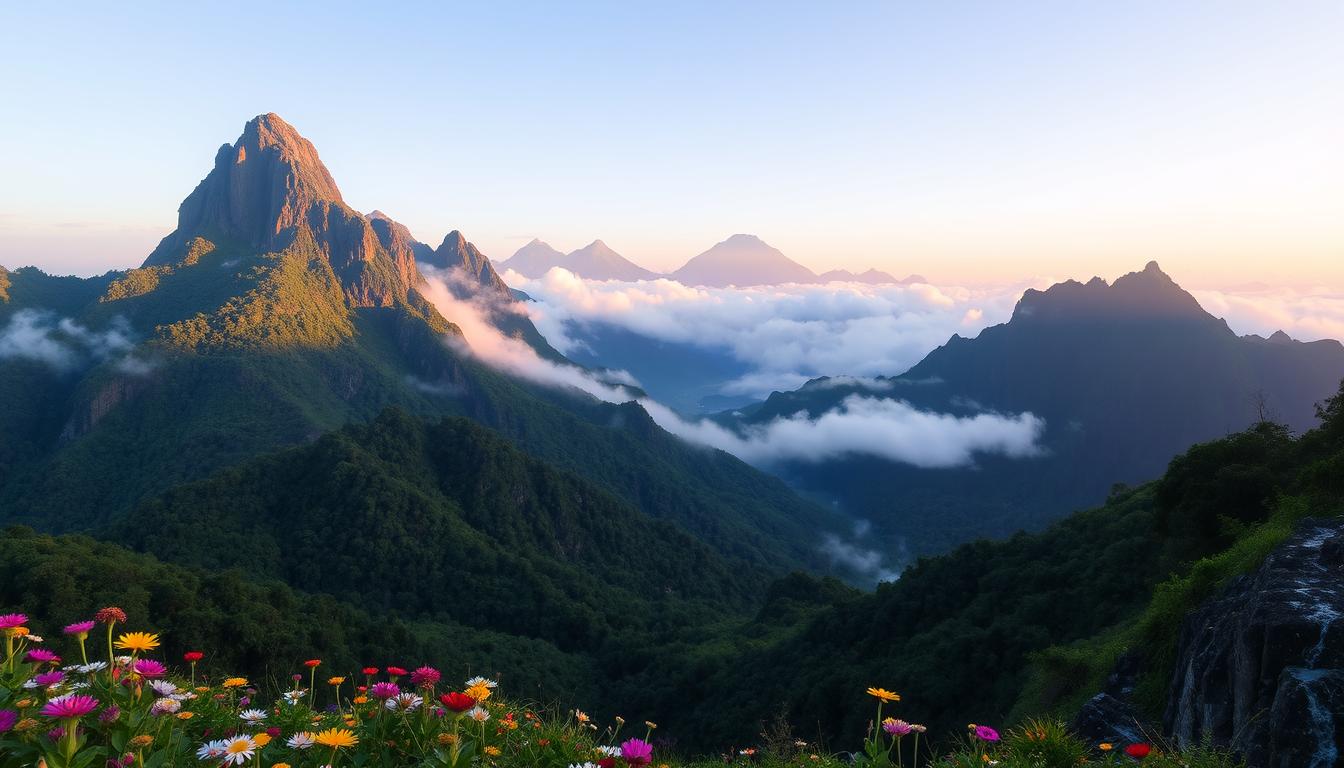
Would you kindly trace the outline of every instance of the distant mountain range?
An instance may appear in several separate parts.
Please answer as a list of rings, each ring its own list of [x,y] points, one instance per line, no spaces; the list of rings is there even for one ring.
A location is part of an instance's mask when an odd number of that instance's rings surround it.
[[[1261,418],[1272,418],[1302,432],[1315,424],[1315,405],[1336,391],[1344,374],[1344,349],[1338,341],[1297,342],[1280,332],[1269,338],[1235,335],[1222,320],[1211,316],[1153,262],[1108,284],[1099,278],[1024,292],[1009,322],[988,328],[972,340],[956,335],[907,372],[870,381],[819,378],[792,392],[777,392],[758,405],[721,414],[720,422],[744,430],[776,419],[804,415],[815,418],[854,397],[901,400],[928,411],[969,418],[981,413],[1032,413],[1046,422],[1040,457],[1025,459],[982,456],[972,468],[921,469],[868,456],[778,466],[777,474],[871,523],[884,551],[937,552],[959,542],[1040,527],[1068,511],[1099,503],[1116,484],[1136,484],[1158,476],[1171,458],[1191,445],[1241,430]]]
[[[926,282],[925,278],[915,275],[900,279],[874,268],[858,274],[846,270],[834,270],[818,275],[753,235],[736,234],[693,258],[676,271],[664,274],[645,269],[617,253],[600,240],[565,255],[539,239],[534,239],[498,265],[501,270],[512,270],[529,278],[538,279],[553,267],[560,267],[587,279],[628,281],[649,280],[667,277],[688,285],[714,287],[744,287],[793,283],[811,284],[833,282],[853,282],[873,284],[905,284]]]

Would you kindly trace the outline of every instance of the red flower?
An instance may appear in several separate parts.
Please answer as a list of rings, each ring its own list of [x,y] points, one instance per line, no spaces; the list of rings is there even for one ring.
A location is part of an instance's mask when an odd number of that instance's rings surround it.
[[[104,624],[119,623],[126,623],[127,617],[124,611],[117,607],[110,606],[100,609],[95,615],[95,620],[100,623]]]
[[[1151,746],[1146,743],[1135,743],[1127,746],[1124,750],[1125,754],[1136,759],[1142,759],[1149,755],[1151,751]]]
[[[470,709],[476,704],[476,700],[470,696],[456,692],[451,692],[440,695],[439,699],[446,708],[454,712],[461,713]]]
[[[377,667],[365,667],[362,671],[363,674],[370,676],[378,674],[379,670]]]
[[[394,677],[403,676],[407,674],[406,670],[402,668],[393,666],[389,666],[385,669],[389,675]]]
[[[616,764],[615,758],[607,757],[598,760],[596,764],[601,768],[614,768]]]
[[[321,664],[321,659],[311,659],[304,662],[304,666],[311,668],[315,668]]]
[[[280,728],[273,726],[266,729],[265,733],[266,732],[272,739],[279,738],[282,732]]]
[[[203,659],[203,652],[197,651],[191,651],[184,653],[183,657],[186,662],[193,663],[197,662]]]

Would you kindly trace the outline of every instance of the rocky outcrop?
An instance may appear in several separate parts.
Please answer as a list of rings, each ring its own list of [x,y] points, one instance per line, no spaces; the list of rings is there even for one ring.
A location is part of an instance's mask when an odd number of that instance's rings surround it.
[[[449,283],[460,298],[466,298],[462,291],[474,295],[478,289],[485,289],[491,297],[510,301],[514,299],[508,287],[499,276],[485,255],[473,244],[466,240],[460,231],[454,230],[448,234],[426,263],[434,268],[458,272],[459,279]]]
[[[1326,768],[1344,758],[1344,622],[1339,621],[1344,615],[1344,521],[1305,521],[1295,536],[1268,557],[1258,570],[1233,582],[1220,596],[1189,616],[1182,630],[1164,728],[1179,745],[1194,745],[1206,739],[1242,754],[1250,766],[1272,768]]]
[[[1085,703],[1072,723],[1072,731],[1089,743],[1096,744],[1105,742],[1125,744],[1148,741],[1148,734],[1157,731],[1153,725],[1143,720],[1132,703],[1132,698],[1141,670],[1141,661],[1137,655],[1128,654],[1121,657],[1106,682],[1104,689]]]
[[[165,254],[196,235],[217,232],[263,250],[280,250],[292,240],[293,230],[304,221],[313,205],[321,203],[344,204],[340,192],[313,145],[277,115],[268,112],[249,121],[236,143],[223,145],[217,153],[213,169],[180,206],[177,230],[166,238],[147,260],[145,266],[161,264]]]

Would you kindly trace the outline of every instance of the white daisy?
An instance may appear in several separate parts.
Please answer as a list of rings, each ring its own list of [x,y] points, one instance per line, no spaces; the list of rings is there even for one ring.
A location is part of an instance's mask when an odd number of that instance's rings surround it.
[[[223,755],[228,744],[227,740],[216,740],[207,742],[201,745],[196,752],[198,759],[203,760],[220,758]]]
[[[490,719],[490,715],[488,711],[479,706],[475,706],[466,713],[474,722],[483,723]]]
[[[497,688],[498,684],[497,682],[480,676],[476,676],[466,681],[465,687],[469,688],[479,685],[483,685],[489,689],[493,689]]]
[[[265,719],[267,715],[266,710],[256,709],[247,709],[240,712],[240,718],[244,721],[250,723],[257,723]]]
[[[149,687],[160,697],[172,696],[177,690],[177,686],[172,682],[165,680],[154,680],[150,682]]]
[[[165,697],[156,700],[151,707],[150,712],[154,715],[172,714],[178,712],[181,708],[181,702],[173,698]]]
[[[224,765],[243,765],[252,758],[257,747],[256,743],[249,737],[241,736],[226,741],[223,753],[221,757]]]
[[[315,743],[313,735],[307,732],[299,732],[290,737],[287,741],[288,746],[292,749],[303,750],[309,749]]]
[[[385,707],[390,710],[408,712],[415,711],[423,702],[422,697],[409,692],[403,692],[389,699],[385,703]]]

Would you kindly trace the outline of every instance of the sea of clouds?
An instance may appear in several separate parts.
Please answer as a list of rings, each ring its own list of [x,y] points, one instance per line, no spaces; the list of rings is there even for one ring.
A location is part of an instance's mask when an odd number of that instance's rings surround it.
[[[922,411],[901,400],[881,397],[853,396],[815,419],[800,415],[781,418],[737,432],[709,420],[686,419],[669,408],[624,386],[637,384],[627,372],[596,372],[543,359],[525,342],[501,333],[489,320],[496,311],[527,312],[552,344],[563,350],[571,343],[556,320],[553,301],[502,305],[483,298],[463,300],[451,288],[459,274],[427,270],[427,298],[464,332],[463,350],[498,368],[537,383],[577,389],[610,403],[637,400],[661,427],[691,442],[723,450],[761,467],[787,461],[816,462],[851,454],[867,454],[931,469],[969,465],[979,453],[1024,457],[1036,454],[1044,423],[1032,414],[985,413],[963,416]],[[794,349],[773,354],[760,349],[752,359],[763,361],[796,361],[810,349],[827,346],[817,325],[844,326],[844,317],[859,315],[862,302],[842,296],[828,303],[819,291],[799,291],[803,302],[819,308],[829,319],[807,320],[802,309],[792,304],[789,290],[703,291],[664,280],[637,284],[587,283],[562,270],[552,270],[546,280],[567,284],[592,307],[659,307],[659,312],[618,311],[647,335],[670,340],[706,339],[718,319],[734,317],[734,327],[749,335],[752,319],[767,327],[778,321],[792,328],[793,335]],[[912,294],[928,296],[928,303],[965,317],[969,310],[938,292],[909,287]],[[701,301],[716,309],[712,316],[696,313],[690,305]],[[698,337],[675,327],[683,319],[701,329]],[[930,321],[911,317],[905,321],[911,329],[925,326]],[[732,332],[720,332],[713,338],[730,340]],[[854,334],[852,345],[859,347],[861,334]],[[838,366],[846,353],[832,356]],[[871,300],[890,303],[890,297]],[[873,373],[890,371],[873,367]]]
[[[509,271],[504,280],[535,298],[528,310],[541,333],[563,353],[585,343],[579,330],[586,324],[611,324],[657,340],[726,351],[750,368],[750,372],[724,386],[722,394],[759,397],[775,390],[791,390],[816,376],[841,374],[865,377],[900,374],[955,333],[973,336],[986,326],[1006,321],[1024,288],[1041,286],[1039,282],[1026,282],[990,288],[972,288],[918,284],[871,285],[859,283],[801,284],[740,288],[690,287],[669,279],[633,282],[586,280],[557,267],[535,281]]]

